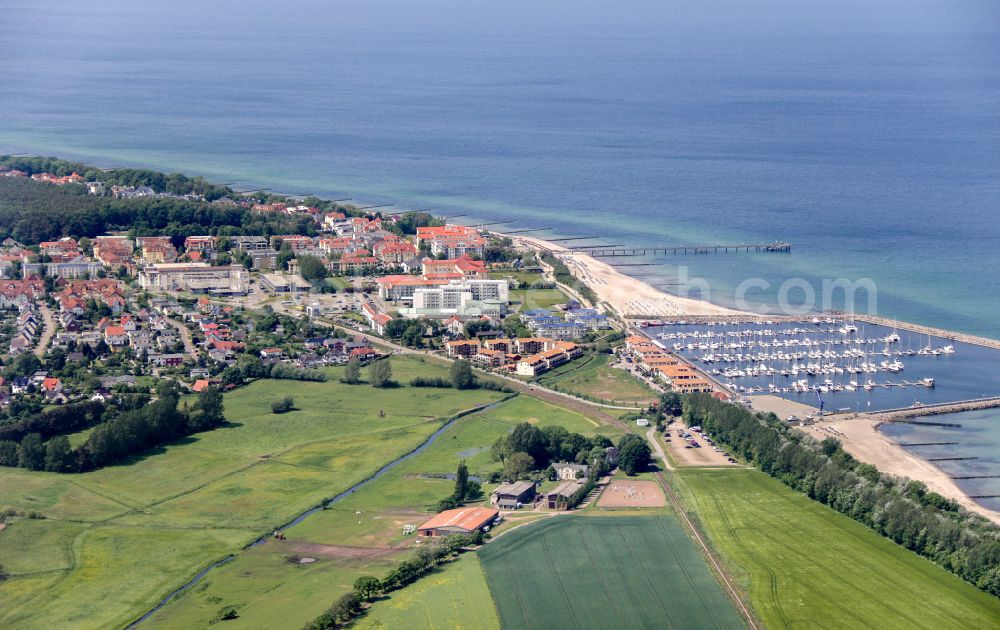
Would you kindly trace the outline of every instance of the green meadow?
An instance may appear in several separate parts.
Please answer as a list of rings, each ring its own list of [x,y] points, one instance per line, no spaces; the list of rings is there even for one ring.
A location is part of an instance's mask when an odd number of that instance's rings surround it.
[[[584,416],[526,396],[516,396],[491,408],[459,418],[427,448],[345,498],[286,530],[287,541],[269,541],[242,553],[233,561],[214,570],[197,586],[177,598],[150,619],[151,625],[164,627],[202,627],[212,620],[223,607],[236,606],[240,618],[226,622],[226,628],[299,627],[319,615],[361,575],[383,576],[394,565],[413,554],[415,536],[404,536],[403,525],[418,525],[431,516],[434,505],[453,491],[453,481],[426,476],[453,472],[460,460],[467,460],[472,475],[487,472],[498,464],[490,461],[489,445],[524,420],[542,426],[555,424],[587,434],[603,433],[615,438],[621,432],[615,427],[601,426]],[[419,609],[421,616],[414,627],[461,627],[475,620],[478,625],[464,627],[495,627],[496,623],[478,612],[486,600],[481,588],[454,577],[451,570],[476,571],[465,558],[378,602],[371,609],[371,618],[364,617],[357,624],[388,623],[408,614],[396,609]],[[476,612],[456,605],[426,608],[415,594],[425,589],[432,592],[430,602],[447,598],[448,587],[434,588],[438,582],[451,583],[456,579],[469,588],[460,597],[476,602]],[[531,515],[515,515],[509,519],[514,522],[531,519]],[[488,496],[490,486],[483,484]]]
[[[579,359],[565,364],[541,376],[538,380],[540,384],[568,393],[579,395],[590,400],[614,402],[620,404],[643,406],[655,400],[654,393],[625,370],[612,368],[609,364],[614,356],[607,354],[587,354]]]
[[[100,628],[126,625],[210,563],[227,555],[314,505],[374,473],[378,468],[412,450],[440,427],[443,417],[501,398],[498,392],[408,388],[378,390],[364,384],[351,386],[337,382],[341,368],[333,368],[329,383],[260,380],[225,396],[227,427],[185,438],[118,465],[74,476],[0,467],[0,506],[43,515],[42,519],[16,518],[0,533],[0,558],[12,577],[0,584],[0,627],[37,628],[65,627]],[[394,377],[402,383],[417,375],[446,375],[443,367],[416,357],[393,358]],[[296,411],[278,415],[271,413],[269,402],[287,394],[295,398]]]
[[[721,551],[729,568],[748,593],[751,605],[766,628],[821,627],[901,629],[978,628],[995,627],[1000,615],[1000,602],[926,560],[906,550],[847,517],[792,490],[764,474],[751,469],[685,470],[675,476],[714,546]]]

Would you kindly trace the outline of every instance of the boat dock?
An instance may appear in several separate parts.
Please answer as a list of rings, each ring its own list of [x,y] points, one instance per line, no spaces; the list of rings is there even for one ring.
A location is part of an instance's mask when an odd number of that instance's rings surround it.
[[[908,331],[924,335],[929,335],[945,339],[996,349],[1000,349],[1000,340],[983,337],[936,328],[873,315],[858,314],[853,316],[855,320]],[[853,317],[848,313],[832,312],[829,316],[838,318]]]
[[[718,244],[620,248],[603,246],[582,246],[573,248],[569,253],[574,254],[584,254],[594,257],[618,257],[659,255],[736,253],[743,252],[772,253],[787,253],[791,251],[791,244],[784,242],[763,243]]]
[[[1000,396],[976,399],[946,403],[924,405],[918,406],[885,410],[868,414],[870,418],[880,422],[888,422],[905,421],[910,418],[934,415],[947,414],[973,410],[992,408],[1000,407]],[[941,423],[940,426],[960,426]]]

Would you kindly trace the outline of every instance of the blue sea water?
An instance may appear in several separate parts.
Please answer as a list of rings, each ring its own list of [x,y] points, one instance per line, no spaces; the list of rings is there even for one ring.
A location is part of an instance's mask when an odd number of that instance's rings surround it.
[[[784,280],[803,277],[819,293],[823,278],[874,281],[879,314],[1000,338],[1000,5],[993,0],[740,0],[505,3],[286,0],[134,1],[4,0],[0,8],[0,150],[78,157],[106,166],[139,165],[205,175],[219,181],[419,208],[552,230],[560,236],[603,236],[606,242],[634,245],[784,240],[793,243],[793,253],[649,258],[659,266],[628,268],[667,290],[675,289],[680,265],[710,281],[712,301],[728,304],[741,281],[760,277],[770,288],[752,293],[753,303],[771,307]],[[1000,435],[1000,413],[989,428]]]

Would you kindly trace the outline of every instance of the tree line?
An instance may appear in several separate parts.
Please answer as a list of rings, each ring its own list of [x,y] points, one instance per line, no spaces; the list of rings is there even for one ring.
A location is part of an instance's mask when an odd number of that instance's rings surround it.
[[[136,407],[112,409],[98,402],[78,403],[46,411],[21,421],[0,427],[0,465],[23,467],[30,470],[44,470],[54,472],[84,472],[112,464],[183,436],[215,428],[225,423],[222,392],[215,388],[203,389],[191,409],[179,408],[179,391],[174,381],[163,381],[158,388],[156,401]],[[66,435],[92,426],[92,430],[84,443],[74,449]]]
[[[928,490],[923,483],[881,473],[875,466],[859,462],[843,450],[839,441],[831,437],[819,442],[788,427],[773,414],[755,414],[742,407],[721,402],[706,394],[684,396],[683,413],[688,426],[700,425],[716,439],[729,447],[737,455],[794,489],[864,524],[880,534],[925,557],[994,596],[1000,596],[1000,529],[981,516],[965,511],[954,502]]]
[[[131,199],[119,199],[89,195],[82,185],[55,186],[22,178],[2,177],[0,181],[0,237],[10,237],[28,245],[65,236],[90,238],[116,231],[126,231],[135,236],[172,236],[174,246],[181,246],[186,236],[207,234],[217,236],[295,234],[315,235],[316,223],[309,215],[292,216],[276,213],[258,213],[244,207],[230,207],[181,199],[144,197]]]

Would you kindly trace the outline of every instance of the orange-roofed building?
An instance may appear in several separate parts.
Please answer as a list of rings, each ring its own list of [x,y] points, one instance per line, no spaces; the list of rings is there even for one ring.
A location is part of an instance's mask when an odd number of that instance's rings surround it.
[[[197,379],[192,387],[194,392],[201,392],[207,389],[212,386],[212,382],[207,379]]]
[[[465,507],[445,511],[438,514],[420,526],[418,530],[420,536],[445,536],[455,534],[470,534],[478,531],[482,531],[496,520],[499,515],[499,511],[493,508],[479,507]]]
[[[477,340],[456,340],[445,343],[448,356],[471,357],[476,355],[479,351],[480,345]]]

